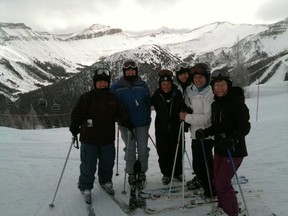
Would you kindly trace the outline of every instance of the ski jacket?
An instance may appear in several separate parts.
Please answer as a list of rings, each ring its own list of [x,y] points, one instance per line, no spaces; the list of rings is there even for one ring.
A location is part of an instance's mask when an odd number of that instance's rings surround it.
[[[223,146],[226,139],[232,140],[234,147],[230,149],[233,157],[244,157],[248,155],[246,146],[245,137],[250,131],[250,121],[249,110],[245,103],[244,98],[243,90],[239,87],[233,87],[225,96],[221,97],[215,96],[215,100],[212,104],[212,126],[204,130],[204,135],[214,135],[215,145],[214,151],[219,155],[224,156],[228,156],[226,149],[221,148],[221,144]]]
[[[115,93],[118,97],[125,107],[129,115],[131,120],[134,127],[138,127],[148,125],[151,123],[151,110],[150,95],[150,91],[145,81],[144,81],[138,76],[134,83],[130,83],[123,77],[118,81],[111,86],[111,91]],[[120,120],[119,125],[124,125]]]
[[[173,93],[170,102],[170,107],[166,102],[163,93],[160,88],[156,90],[151,99],[151,103],[154,107],[156,112],[155,123],[155,132],[156,138],[158,142],[157,145],[161,144],[165,145],[168,139],[169,142],[173,142],[177,145],[178,134],[180,126],[180,121],[179,114],[182,109],[184,104],[181,92],[178,90],[176,85],[173,85],[172,89]]]
[[[210,126],[211,126],[211,105],[214,99],[213,100],[214,96],[212,89],[210,85],[208,85],[203,89],[200,92],[198,89],[195,85],[191,85],[187,87],[186,92],[185,102],[186,106],[192,109],[192,114],[187,114],[184,121],[190,124],[191,139],[195,139],[195,131],[200,128],[206,128]]]
[[[108,90],[100,90],[94,89],[81,95],[80,98],[73,109],[71,115],[71,125],[76,125],[78,128],[80,125],[80,141],[84,143],[94,144],[99,145],[110,144],[115,141],[115,121],[118,120],[128,127],[131,125],[129,117],[124,107],[116,95],[112,93]]]

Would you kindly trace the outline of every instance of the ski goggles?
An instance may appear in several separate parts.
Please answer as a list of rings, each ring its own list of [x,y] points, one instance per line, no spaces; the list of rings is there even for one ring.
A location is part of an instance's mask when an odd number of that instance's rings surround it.
[[[230,80],[229,72],[227,70],[221,69],[217,69],[219,70],[215,70],[212,74],[211,77],[212,79],[223,78],[229,78]]]
[[[178,72],[181,70],[181,68],[185,69],[189,69],[190,67],[190,65],[188,63],[184,62],[181,63],[177,65],[176,64],[175,71]]]
[[[158,73],[159,78],[160,77],[172,77],[173,76],[173,72],[169,70],[165,69],[164,69],[162,70]]]
[[[123,67],[125,69],[131,68],[134,69],[138,67],[137,63],[134,61],[126,61],[128,62],[124,62]]]
[[[97,75],[101,75],[104,76],[102,75],[110,76],[110,71],[104,68],[99,68],[101,69],[97,69],[96,72]]]

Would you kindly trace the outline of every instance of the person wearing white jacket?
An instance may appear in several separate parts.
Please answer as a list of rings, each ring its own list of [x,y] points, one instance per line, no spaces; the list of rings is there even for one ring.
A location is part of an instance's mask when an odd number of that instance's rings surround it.
[[[211,124],[211,105],[213,101],[214,95],[211,86],[209,85],[210,73],[210,69],[208,65],[203,63],[197,63],[191,68],[192,84],[186,88],[185,102],[186,106],[192,110],[192,113],[180,112],[180,119],[190,124],[190,128],[192,143],[191,145],[192,149],[192,159],[193,169],[196,176],[191,180],[187,182],[187,189],[197,189],[203,187],[204,191],[204,195],[208,197],[212,197],[216,196],[216,195],[212,181],[213,177],[213,156],[212,152],[213,146],[213,140],[209,138],[203,140],[203,147],[201,142],[195,138],[195,131],[200,128],[208,128]],[[207,173],[203,152],[204,148],[208,167],[209,177]]]

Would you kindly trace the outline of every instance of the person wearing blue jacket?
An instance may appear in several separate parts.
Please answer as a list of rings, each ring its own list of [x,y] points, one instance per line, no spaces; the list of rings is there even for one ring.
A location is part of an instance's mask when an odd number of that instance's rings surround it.
[[[136,184],[136,177],[134,171],[134,165],[137,159],[141,165],[141,169],[138,178],[141,184],[138,184],[143,186],[146,179],[146,174],[145,174],[148,169],[148,161],[150,148],[148,147],[149,129],[151,121],[150,91],[147,84],[138,74],[138,67],[137,63],[133,60],[126,60],[123,65],[123,76],[116,82],[111,86],[111,91],[115,93],[118,97],[125,107],[128,113],[134,127],[131,134],[127,127],[123,127],[122,122],[118,122],[119,127],[121,134],[122,139],[126,145],[124,150],[126,163],[125,171],[128,175],[128,181],[130,185]],[[137,158],[136,151],[138,155]]]

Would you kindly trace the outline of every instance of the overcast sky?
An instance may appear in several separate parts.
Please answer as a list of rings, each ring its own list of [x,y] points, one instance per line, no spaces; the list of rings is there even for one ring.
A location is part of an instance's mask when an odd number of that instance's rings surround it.
[[[96,23],[133,31],[156,29],[164,26],[171,28],[187,28],[191,29],[199,27],[203,25],[218,21],[227,21],[236,24],[244,23],[253,24],[270,24],[281,20],[288,17],[288,0],[80,0],[0,0],[0,22],[24,23],[36,31],[46,31],[52,33],[70,33],[83,30]]]

